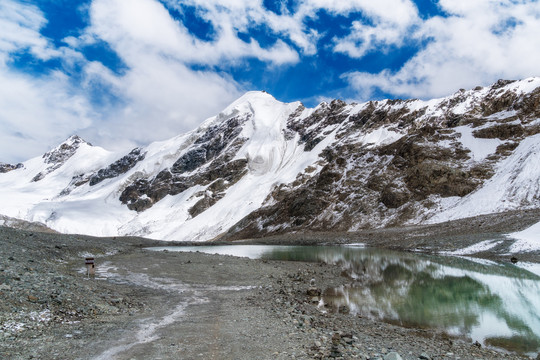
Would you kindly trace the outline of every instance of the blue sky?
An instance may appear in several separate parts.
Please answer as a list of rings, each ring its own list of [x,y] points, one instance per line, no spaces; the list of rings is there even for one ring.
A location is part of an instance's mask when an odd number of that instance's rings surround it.
[[[113,150],[124,150],[189,131],[249,90],[265,90],[281,101],[301,101],[312,107],[321,101],[336,98],[357,102],[385,98],[431,98],[449,95],[459,89],[491,84],[500,78],[514,79],[540,75],[540,2],[521,0],[238,0],[37,0],[33,1],[1,0],[0,5],[0,162],[16,162],[40,155],[75,132],[94,144]]]

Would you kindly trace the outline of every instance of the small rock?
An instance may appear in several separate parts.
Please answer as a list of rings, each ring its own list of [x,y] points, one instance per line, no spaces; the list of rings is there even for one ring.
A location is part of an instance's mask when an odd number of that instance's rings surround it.
[[[396,352],[391,352],[386,355],[385,354],[384,360],[402,360],[402,357]]]
[[[483,346],[477,341],[475,341],[474,345],[480,348]]]
[[[7,291],[11,290],[11,287],[9,285],[5,284],[1,284],[0,287],[0,291],[3,290],[9,290]]]
[[[321,290],[315,287],[309,287],[307,291],[307,295],[313,297],[322,295],[321,294]]]
[[[32,295],[28,295],[28,299],[29,301],[34,303],[38,301],[38,298],[37,297]]]

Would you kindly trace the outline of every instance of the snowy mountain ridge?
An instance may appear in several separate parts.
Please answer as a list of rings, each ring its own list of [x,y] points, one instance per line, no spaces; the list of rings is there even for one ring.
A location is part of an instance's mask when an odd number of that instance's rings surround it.
[[[193,131],[122,154],[111,153],[74,136],[43,156],[29,160],[20,165],[1,164],[0,193],[4,201],[0,214],[28,221],[40,222],[57,231],[103,236],[137,235],[160,239],[205,241],[224,235],[234,238],[256,237],[287,232],[318,231],[345,231],[408,224],[431,223],[508,210],[540,208],[540,77],[519,81],[500,81],[490,87],[480,87],[435,100],[388,100],[349,105],[337,99],[310,109],[299,103],[281,103],[265,92],[249,92]]]

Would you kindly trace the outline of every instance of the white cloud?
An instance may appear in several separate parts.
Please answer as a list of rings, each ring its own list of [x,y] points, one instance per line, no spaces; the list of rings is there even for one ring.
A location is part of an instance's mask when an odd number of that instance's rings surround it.
[[[277,64],[296,63],[299,59],[298,54],[281,40],[269,47],[263,47],[256,41],[244,42],[238,36],[237,31],[246,29],[247,21],[242,15],[258,14],[258,8],[246,7],[241,12],[235,11],[240,4],[232,3],[230,9],[222,6],[208,7],[212,4],[205,3],[206,12],[200,14],[206,16],[217,29],[216,39],[211,41],[202,41],[191,35],[184,25],[172,18],[166,8],[160,3],[154,0],[94,0],[91,7],[92,31],[95,35],[108,42],[114,44],[120,53],[129,57],[125,52],[139,51],[160,53],[186,63],[214,65],[224,61],[236,61],[240,58],[252,57]]]
[[[455,0],[441,0],[440,5],[443,11],[452,14],[448,17],[434,17],[423,22],[414,36],[430,42],[395,73],[385,70],[377,74],[362,72],[355,72],[346,75],[352,85],[362,97],[369,98],[374,88],[379,88],[386,92],[398,95],[422,97],[444,96],[458,89],[490,84],[500,78],[522,78],[540,75],[540,3],[536,1],[521,1],[523,2],[481,0],[477,1]]]
[[[47,59],[54,55],[55,51],[50,48],[47,41],[40,35],[39,29],[47,22],[37,7],[30,5],[25,5],[9,0],[3,0],[0,4],[0,62],[7,61],[9,52],[27,49],[40,59]]]
[[[408,28],[400,27],[395,24],[386,22],[380,23],[374,26],[364,24],[356,20],[352,25],[351,33],[344,38],[338,39],[334,39],[334,51],[346,54],[350,57],[355,58],[361,58],[371,51],[375,50],[380,51],[387,49],[391,46],[400,46],[405,38]]]
[[[347,1],[339,0],[303,0],[299,12],[314,13],[320,9],[324,9],[332,13],[345,14],[353,12],[362,12],[365,16],[387,22],[398,24],[407,25],[411,20],[417,16],[417,9],[413,2],[409,0],[351,0]]]
[[[253,26],[265,26],[275,34],[291,41],[305,54],[314,54],[316,50],[315,43],[318,37],[317,32],[305,28],[302,17],[287,13],[280,15],[265,9],[261,1],[239,0],[209,0],[204,2],[193,0],[167,0],[168,6],[182,12],[182,6],[190,6],[196,8],[198,16],[208,22],[214,27],[216,34],[216,39],[209,42],[204,42],[192,39],[197,61],[219,61],[223,58],[233,59],[242,56],[250,56],[277,64],[295,63],[299,61],[298,53],[291,47],[280,40],[273,46],[268,48],[262,46],[253,39],[247,44],[238,37],[238,32],[246,33]]]
[[[44,60],[63,54],[62,50],[55,49],[39,32],[40,28],[46,24],[46,20],[38,9],[34,6],[4,0],[0,4],[0,160],[21,161],[45,151],[51,146],[56,144],[76,129],[90,125],[91,111],[85,97],[75,93],[68,79],[64,74],[57,72],[37,78],[10,70],[9,65],[11,52],[28,51],[38,58]]]
[[[216,113],[240,95],[239,87],[231,77],[209,71],[191,70],[185,62],[201,55],[182,25],[172,19],[159,3],[152,1],[96,1],[92,3],[90,15],[91,27],[78,38],[70,37],[64,40],[69,47],[56,48],[38,32],[46,24],[46,20],[38,8],[14,2],[1,3],[0,30],[5,29],[9,34],[0,36],[0,85],[0,161],[20,161],[41,154],[70,135],[77,133],[94,143],[115,150],[170,137],[192,129],[207,117]],[[78,85],[61,71],[37,76],[21,73],[7,66],[11,54],[25,49],[44,60],[56,57],[68,68],[75,65],[83,70],[79,75],[82,80]],[[114,73],[98,62],[88,62],[77,49],[97,40],[106,41],[128,66],[121,75]],[[258,48],[254,42],[249,49],[235,56],[244,56],[248,51],[279,63],[288,55],[280,42],[271,50]],[[113,93],[119,101],[93,104],[90,95],[101,90]],[[207,56],[211,49],[204,49]]]
[[[67,91],[70,87],[68,79],[62,73],[56,73],[42,79],[37,79],[21,74],[12,73],[0,67],[0,130],[0,154],[2,154],[2,160],[7,159],[17,161],[25,160],[41,153],[56,145],[78,129],[90,126],[92,116],[90,107],[85,98]]]
[[[331,13],[342,14],[346,15],[352,12],[360,12],[369,22],[353,21],[348,35],[342,38],[333,38],[334,51],[345,54],[353,58],[362,58],[368,53],[375,50],[380,51],[389,50],[390,46],[401,46],[414,25],[419,22],[417,7],[409,0],[381,0],[377,1],[363,0],[340,1],[336,0],[306,0],[302,3],[300,11],[309,16],[316,16],[318,9],[324,9]]]
[[[100,64],[95,63],[87,67],[87,81],[84,85],[90,88],[97,82],[109,87],[122,99],[123,106],[114,106],[104,110],[107,114],[90,129],[85,130],[80,134],[99,138],[103,146],[114,149],[117,142],[128,139],[138,144],[144,144],[159,139],[166,139],[194,128],[208,117],[215,114],[240,95],[238,88],[233,80],[211,72],[194,71],[182,64],[152,53],[148,54],[138,53],[138,62],[123,75],[118,76]]]
[[[93,143],[110,148],[128,147],[170,137],[193,128],[207,117],[215,114],[239,95],[243,88],[228,75],[212,69],[216,66],[227,65],[238,68],[250,57],[266,62],[269,69],[298,63],[302,56],[316,58],[318,51],[333,51],[358,59],[373,51],[379,52],[424,43],[420,51],[395,72],[387,70],[374,74],[358,71],[344,75],[353,90],[368,99],[376,88],[395,95],[421,97],[443,96],[460,88],[488,84],[499,78],[523,78],[540,74],[540,2],[521,0],[440,0],[437,5],[449,16],[421,19],[412,0],[300,0],[290,12],[284,5],[280,15],[268,10],[260,0],[94,0],[87,6],[89,25],[81,34],[64,39],[65,47],[57,48],[39,32],[48,22],[39,8],[25,1],[1,0],[0,5],[0,161],[20,160],[41,153],[73,133],[79,133]],[[21,73],[10,67],[13,54],[27,51],[40,60],[59,59],[64,69],[83,69],[77,75],[78,83],[62,70],[37,76]],[[316,20],[320,9],[335,15],[362,14],[362,19],[353,21],[346,35],[323,45],[324,29],[311,29],[307,24]],[[99,62],[86,60],[81,50],[84,46],[104,41],[119,57],[126,66],[120,73],[115,73]],[[192,6],[198,17],[210,24],[213,34],[211,40],[203,40],[193,35],[182,22],[173,18],[169,10],[184,11],[184,6]],[[254,37],[244,42],[238,33],[250,34],[255,27],[277,40],[266,42]],[[117,98],[96,105],[92,96],[102,90]]]

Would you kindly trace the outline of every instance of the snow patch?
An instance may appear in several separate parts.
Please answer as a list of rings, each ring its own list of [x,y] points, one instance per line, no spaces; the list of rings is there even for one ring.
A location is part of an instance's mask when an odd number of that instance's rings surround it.
[[[475,138],[473,135],[473,129],[468,126],[460,126],[453,129],[461,135],[459,140],[463,146],[471,151],[470,155],[474,161],[483,161],[485,158],[494,153],[499,145],[502,144],[502,141],[498,139],[489,139]]]
[[[510,253],[540,251],[540,222],[522,231],[510,234],[508,236],[518,240],[510,247]]]
[[[381,127],[365,135],[360,138],[360,142],[367,145],[371,147],[381,146],[390,144],[398,140],[404,136],[404,134],[390,130],[384,127]]]
[[[473,245],[466,248],[448,252],[442,252],[442,254],[449,255],[469,255],[482,252],[487,251],[495,247],[500,244],[503,240],[486,240],[488,241],[483,241]]]

